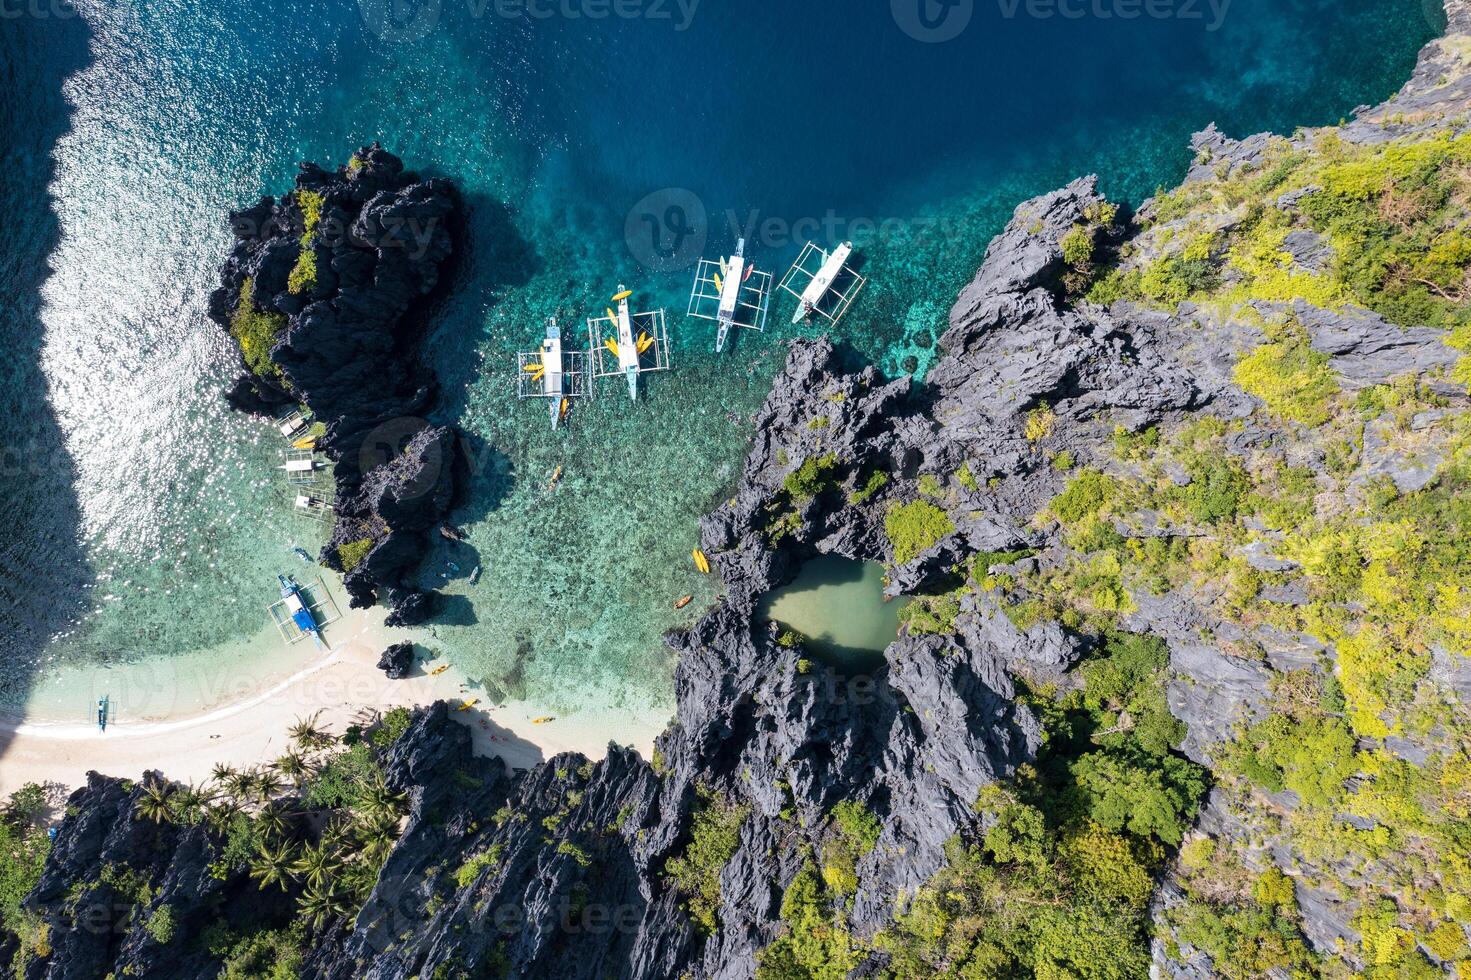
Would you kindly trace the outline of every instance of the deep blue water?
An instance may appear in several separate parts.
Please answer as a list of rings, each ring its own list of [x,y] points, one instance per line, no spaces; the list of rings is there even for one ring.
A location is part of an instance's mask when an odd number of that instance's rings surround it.
[[[17,521],[0,556],[0,616],[10,616],[3,656],[15,665],[5,699],[23,699],[31,672],[215,649],[259,633],[273,573],[319,533],[293,516],[274,470],[281,448],[259,424],[226,413],[217,399],[235,358],[202,311],[226,242],[224,211],[288,187],[298,159],[343,163],[353,148],[377,138],[423,172],[455,178],[471,207],[465,258],[430,345],[447,392],[440,413],[493,445],[464,514],[474,551],[440,548],[424,575],[456,596],[425,640],[496,685],[561,708],[592,703],[664,710],[669,666],[658,639],[715,595],[687,566],[697,518],[730,493],[750,423],[777,367],[791,304],[777,303],[768,336],[747,335],[717,361],[708,326],[683,318],[690,257],[729,249],[737,226],[753,228],[757,263],[779,274],[805,237],[858,239],[871,283],[838,333],[891,373],[926,363],[951,301],[1016,203],[1090,170],[1109,193],[1134,203],[1184,172],[1189,134],[1214,120],[1232,134],[1333,122],[1398,88],[1434,27],[1421,0],[1233,0],[1219,24],[1206,0],[1179,0],[1201,18],[1131,19],[1007,17],[1010,0],[974,3],[968,28],[948,43],[923,43],[901,28],[918,8],[881,2],[700,3],[685,30],[674,20],[501,17],[493,0],[398,5],[393,30],[379,30],[379,0],[160,1],[85,5],[84,17],[2,19],[7,239],[0,295],[16,341],[6,349],[0,404],[9,431],[49,446],[44,476],[8,465],[0,476]],[[600,310],[621,281],[669,311],[678,371],[648,383],[646,401],[631,407],[611,390],[556,437],[544,430],[542,411],[511,398],[509,360],[555,311],[575,323]],[[537,8],[589,10],[598,0],[556,0]],[[670,600],[693,591],[701,601],[676,614]],[[563,484],[549,494],[546,478],[560,464]],[[477,560],[484,572],[474,587],[463,578]]]

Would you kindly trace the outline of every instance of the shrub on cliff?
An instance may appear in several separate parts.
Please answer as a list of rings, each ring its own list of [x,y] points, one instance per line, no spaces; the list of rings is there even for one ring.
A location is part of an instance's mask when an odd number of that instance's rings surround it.
[[[718,913],[720,906],[719,874],[737,849],[739,832],[749,813],[749,807],[737,804],[713,793],[704,794],[704,804],[696,813],[692,822],[690,842],[682,854],[668,862],[667,872],[678,890],[686,899],[686,907],[692,917],[707,934],[719,928]]]
[[[954,532],[955,527],[945,510],[926,500],[917,500],[906,504],[893,504],[885,514],[885,530],[892,547],[896,564],[905,565]]]
[[[338,546],[337,552],[344,573],[350,572],[358,566],[372,549],[375,543],[373,538],[364,538]]]
[[[783,488],[794,503],[805,503],[817,497],[832,486],[832,472],[836,468],[838,460],[835,454],[828,454],[823,456],[806,458],[799,467],[785,478]]]
[[[1274,341],[1261,346],[1240,361],[1234,370],[1234,379],[1244,390],[1263,401],[1272,412],[1282,418],[1312,426],[1322,425],[1330,417],[1332,400],[1339,388],[1327,355],[1312,350],[1305,330],[1288,327],[1275,332]]]
[[[231,321],[231,333],[239,344],[247,367],[259,378],[280,377],[280,369],[271,359],[271,352],[287,320],[283,315],[263,312],[256,308],[254,296],[254,278],[247,277],[242,284],[238,304]]]

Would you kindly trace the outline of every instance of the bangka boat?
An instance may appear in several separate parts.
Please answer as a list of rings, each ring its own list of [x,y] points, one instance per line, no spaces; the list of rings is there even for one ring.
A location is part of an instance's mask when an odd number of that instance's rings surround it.
[[[693,595],[685,595],[674,603],[674,608],[677,610],[683,609],[689,605],[693,601],[694,597]]]
[[[627,382],[631,399],[638,400],[638,378],[642,373],[670,370],[669,339],[663,309],[642,313],[631,313],[629,302],[632,292],[621,285],[612,298],[617,307],[605,308],[605,316],[588,320],[590,352],[594,365],[594,375],[599,378],[623,377]]]
[[[544,339],[538,351],[518,354],[518,398],[541,398],[547,402],[550,425],[555,432],[570,412],[570,399],[592,395],[591,378],[587,369],[590,356],[586,351],[569,351],[564,349],[562,331],[556,319],[552,318],[548,323]]]
[[[854,251],[853,242],[843,242],[830,253],[809,241],[780,284],[780,288],[799,298],[798,306],[792,322],[798,325],[813,316],[821,317],[834,326],[842,318],[867,280],[846,264]]]
[[[321,636],[320,629],[314,615],[308,606],[302,588],[292,576],[278,575],[281,591],[281,598],[294,624],[302,633],[311,637],[319,649],[328,649]]]
[[[758,271],[744,254],[745,240],[740,238],[734,254],[717,262],[707,259],[700,259],[691,293],[687,316],[717,322],[716,354],[724,351],[731,329],[737,327],[764,332],[771,295],[772,275]]]

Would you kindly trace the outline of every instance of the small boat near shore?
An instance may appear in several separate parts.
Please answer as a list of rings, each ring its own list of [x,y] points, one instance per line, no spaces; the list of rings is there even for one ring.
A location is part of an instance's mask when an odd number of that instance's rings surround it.
[[[302,633],[311,637],[319,649],[326,649],[326,645],[321,636],[320,629],[313,612],[308,606],[301,586],[290,576],[278,575],[281,591],[281,596],[292,621]]]
[[[694,597],[693,595],[686,595],[679,599],[674,604],[674,609],[679,610],[686,608],[693,601]]]

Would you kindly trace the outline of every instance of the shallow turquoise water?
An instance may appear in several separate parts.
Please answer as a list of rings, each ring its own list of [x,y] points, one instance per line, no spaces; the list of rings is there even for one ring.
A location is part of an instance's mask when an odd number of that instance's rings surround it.
[[[884,651],[897,637],[904,600],[884,601],[885,569],[880,563],[857,562],[829,555],[808,561],[791,584],[770,594],[761,604],[757,615],[802,635],[805,647],[835,668],[870,669],[882,662]]]
[[[733,226],[757,226],[756,262],[779,274],[801,243],[793,224],[858,239],[871,283],[838,334],[890,372],[925,366],[953,298],[1016,203],[1086,171],[1099,171],[1107,192],[1135,202],[1184,170],[1188,133],[1214,119],[1233,133],[1329,122],[1397,88],[1432,29],[1418,0],[1237,0],[1220,31],[1195,22],[1010,21],[983,3],[966,33],[948,45],[919,44],[897,27],[886,3],[703,4],[687,31],[665,22],[476,17],[483,6],[445,2],[424,36],[386,40],[369,29],[360,5],[307,0],[86,4],[86,22],[7,22],[0,49],[19,96],[7,96],[5,127],[14,244],[0,267],[0,297],[23,325],[0,376],[0,412],[45,466],[7,465],[0,476],[16,522],[0,558],[6,702],[24,700],[35,671],[210,650],[261,630],[275,572],[292,567],[291,545],[315,546],[319,530],[293,516],[276,471],[281,446],[266,427],[227,412],[217,396],[235,366],[224,337],[204,319],[205,298],[227,245],[224,211],[288,187],[297,160],[342,162],[353,147],[378,137],[413,166],[457,179],[471,208],[464,258],[429,345],[446,393],[439,412],[486,441],[469,506],[455,519],[469,528],[472,548],[439,544],[424,577],[455,597],[426,641],[498,686],[563,711],[585,704],[667,709],[670,664],[659,640],[716,595],[688,563],[698,518],[731,492],[754,413],[778,364],[791,304],[777,303],[768,336],[746,334],[718,360],[708,325],[683,318],[689,271],[651,269],[640,216],[677,199],[703,206],[707,255],[729,249]],[[559,434],[547,432],[541,407],[514,401],[511,356],[532,347],[547,315],[581,324],[623,281],[670,314],[677,372],[649,380],[636,406],[610,386]],[[671,602],[689,592],[699,601],[678,613]]]

